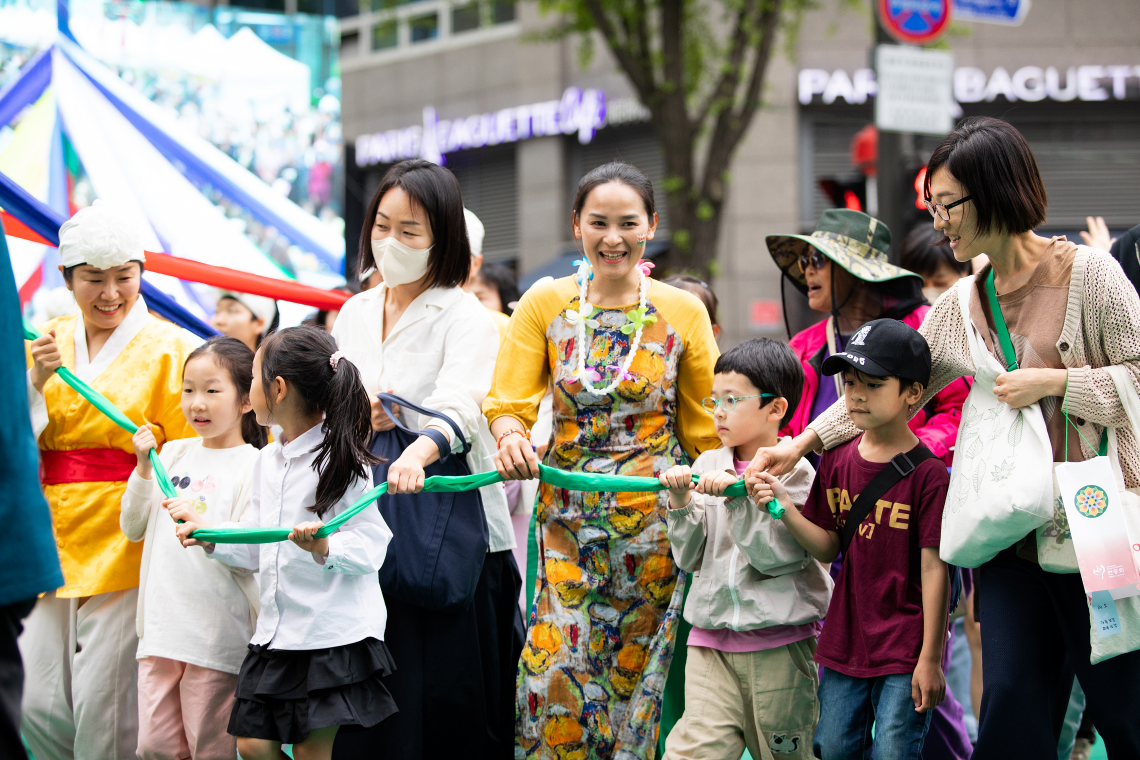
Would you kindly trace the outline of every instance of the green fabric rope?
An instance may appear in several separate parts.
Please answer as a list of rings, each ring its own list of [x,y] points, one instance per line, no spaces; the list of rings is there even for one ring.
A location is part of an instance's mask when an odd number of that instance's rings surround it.
[[[88,401],[113,422],[133,435],[139,428],[104,396],[80,379],[68,367],[62,366],[55,371],[62,380]],[[150,449],[149,456],[159,487],[166,498],[172,499],[178,496],[172,485],[168,474],[160,461],[156,449]],[[23,321],[24,340],[33,341],[43,336],[25,317]]]
[[[564,471],[540,464],[540,480],[556,487],[585,492],[652,492],[665,490],[658,479],[650,477],[621,476]],[[191,534],[193,538],[203,542],[259,544],[286,540],[291,532],[290,528],[229,528],[225,529],[200,529]],[[465,476],[434,476],[426,478],[423,492],[456,492],[472,490],[500,482],[504,480],[496,471]],[[387,491],[388,484],[384,482],[366,493],[349,508],[328,522],[316,532],[316,537],[326,537],[354,516],[368,507]],[[745,482],[739,481],[726,488],[725,496],[746,496]],[[699,476],[693,475],[693,482],[697,482]]]
[[[583,492],[654,492],[666,490],[657,478],[598,474],[564,471],[540,464],[540,480],[556,487]],[[193,532],[192,537],[202,542],[256,544],[284,541],[292,531],[287,528],[228,528],[224,529],[200,529]],[[115,423],[133,435],[139,428],[105,397],[64,367],[60,367],[56,374]],[[473,490],[500,482],[504,480],[496,471],[465,476],[434,476],[426,478],[423,490],[427,492],[459,492]],[[326,537],[377,500],[387,489],[386,481],[366,493],[349,508],[326,523],[315,535],[319,538]],[[177,498],[169,477],[153,448],[148,454],[160,487],[166,498]],[[745,483],[741,480],[729,486],[723,495],[730,497],[743,497],[747,495]],[[24,319],[24,336],[26,340],[36,340],[42,335]],[[774,498],[766,507],[776,520],[782,516],[784,510]],[[694,474],[691,478],[695,484],[700,478]]]

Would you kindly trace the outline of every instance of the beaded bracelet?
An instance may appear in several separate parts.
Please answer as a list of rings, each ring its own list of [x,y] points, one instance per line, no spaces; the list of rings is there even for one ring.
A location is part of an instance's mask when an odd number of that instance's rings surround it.
[[[530,435],[530,430],[521,430],[517,428],[510,428],[502,433],[497,437],[496,444],[497,450],[501,450],[501,443],[505,437],[513,433],[517,433],[521,435],[529,441]]]

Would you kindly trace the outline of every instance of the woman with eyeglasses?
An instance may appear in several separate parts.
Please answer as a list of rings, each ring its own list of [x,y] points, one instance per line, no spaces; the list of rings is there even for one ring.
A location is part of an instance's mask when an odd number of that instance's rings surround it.
[[[842,352],[854,333],[865,323],[880,318],[893,318],[917,329],[930,309],[922,293],[923,277],[888,263],[887,254],[892,235],[884,223],[859,211],[832,208],[824,212],[815,231],[810,235],[771,235],[767,237],[768,249],[787,280],[807,297],[811,309],[830,316],[795,335],[789,343],[803,364],[805,379],[804,393],[790,423],[780,432],[784,435],[800,435],[811,421],[843,396],[841,374],[829,379],[820,374],[821,363],[830,355]],[[920,440],[949,465],[968,388],[964,380],[951,384],[926,403],[909,424]]]
[[[498,445],[495,466],[506,479],[531,479],[540,473],[529,431],[548,386],[553,388],[553,430],[544,466],[565,471],[654,477],[719,445],[712,417],[700,405],[710,394],[718,352],[705,306],[693,295],[651,279],[641,257],[657,226],[653,186],[639,170],[624,163],[610,163],[590,171],[579,183],[569,222],[584,254],[578,274],[532,288],[521,298],[499,352],[492,389],[482,407]],[[668,493],[575,492],[543,482],[535,507],[537,582],[525,589],[530,605],[527,634],[517,679],[515,740],[517,757],[629,758],[655,757],[664,690],[676,647],[686,580],[672,558],[666,520]]]
[[[1045,222],[1046,194],[1034,156],[1023,136],[1006,121],[978,116],[963,122],[933,151],[924,192],[937,229],[944,233],[960,262],[987,253],[990,262],[978,274],[939,299],[920,329],[932,349],[932,371],[924,402],[946,385],[976,372],[969,345],[972,330],[1005,370],[986,391],[1015,409],[1039,402],[1055,462],[1078,462],[1098,456],[1096,445],[1107,427],[1116,429],[1117,450],[1108,457],[1116,479],[1124,481],[1118,507],[1132,525],[1140,525],[1140,444],[1128,410],[1140,405],[1140,298],[1111,254],[1033,231]],[[974,760],[1014,757],[1039,760],[1056,757],[1061,725],[1075,676],[1086,694],[1088,712],[1111,757],[1140,757],[1140,597],[1116,598],[1117,631],[1095,627],[1079,572],[1055,572],[1050,546],[1068,537],[1067,526],[1043,535],[1046,525],[1014,542],[981,566],[980,613],[984,687]],[[832,447],[858,434],[842,402],[829,408],[793,440],[758,452],[749,471],[787,472],[807,451]],[[1009,338],[999,335],[995,312],[1004,320]],[[973,480],[981,486],[990,470],[987,466]]]

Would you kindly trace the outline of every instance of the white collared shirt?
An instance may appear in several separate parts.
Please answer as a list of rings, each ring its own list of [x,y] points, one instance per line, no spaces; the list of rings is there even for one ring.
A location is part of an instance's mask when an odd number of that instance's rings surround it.
[[[454,420],[471,446],[466,460],[474,473],[493,471],[496,446],[480,406],[490,389],[499,345],[499,332],[485,307],[473,295],[458,288],[431,288],[413,299],[387,338],[383,340],[385,288],[384,284],[354,296],[343,306],[331,332],[342,353],[359,368],[369,396],[389,389],[410,402],[441,412]],[[516,545],[504,485],[497,484],[480,489],[489,528],[489,552],[514,549]],[[403,421],[411,429],[422,429],[430,420],[410,413]],[[456,452],[462,448],[445,422],[441,423]]]
[[[320,565],[311,554],[289,541],[264,544],[215,544],[211,556],[235,567],[259,570],[260,612],[251,644],[286,650],[311,650],[352,644],[368,637],[384,640],[386,610],[377,573],[384,561],[392,533],[375,506],[364,509],[328,537],[328,555]],[[345,510],[372,487],[371,473],[351,484],[341,499],[320,519],[306,508],[314,503],[319,474],[312,467],[317,455],[312,450],[323,441],[323,426],[318,425],[283,446],[275,441],[262,450],[254,466],[250,506],[242,523],[228,523],[218,527],[293,527],[305,521],[328,521]]]

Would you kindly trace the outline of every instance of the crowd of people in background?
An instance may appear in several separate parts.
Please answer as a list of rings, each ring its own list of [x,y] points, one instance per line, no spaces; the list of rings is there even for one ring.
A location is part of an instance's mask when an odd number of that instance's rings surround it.
[[[318,90],[315,103],[298,112],[293,105],[276,108],[259,108],[251,103],[238,105],[223,99],[217,83],[174,69],[129,68],[109,66],[121,78],[169,114],[186,129],[210,143],[340,235],[344,230],[343,134],[341,130],[339,93]],[[200,188],[269,257],[291,272],[297,267],[288,252],[293,243],[273,227],[265,225],[213,187]],[[39,51],[27,48],[11,56],[0,71],[0,87]],[[96,195],[81,167],[73,191],[78,207],[89,205]]]
[[[1140,455],[1130,409],[1140,408],[1140,312],[1134,230],[1114,241],[1094,218],[1083,245],[1034,233],[1044,220],[1046,192],[1025,139],[1003,120],[966,119],[932,155],[924,193],[933,224],[905,235],[899,267],[889,262],[892,232],[878,219],[846,208],[825,211],[811,235],[770,234],[765,246],[783,275],[823,319],[783,341],[755,337],[720,353],[717,295],[703,279],[678,273],[657,281],[642,254],[657,232],[653,185],[627,163],[603,164],[582,177],[567,218],[582,255],[576,274],[520,290],[510,268],[482,258],[483,224],[465,207],[449,170],[418,159],[393,166],[371,199],[357,257],[358,290],[339,311],[319,311],[304,326],[282,329],[272,300],[222,292],[213,323],[224,334],[193,350],[175,329],[139,308],[140,249],[106,203],[83,210],[61,229],[61,259],[81,313],[52,321],[28,348],[27,399],[56,528],[54,546],[41,530],[32,567],[57,550],[63,568],[7,608],[27,672],[21,729],[36,758],[279,758],[286,743],[297,758],[401,757],[694,758],[783,757],[1082,758],[1097,733],[1113,756],[1140,756],[1140,610],[1133,597],[1116,600],[1123,636],[1103,637],[1092,627],[1081,576],[1033,532],[1014,536],[974,571],[945,562],[946,524],[964,408],[987,399],[1040,416],[1049,464],[1096,457],[1092,442],[1115,430],[1109,460],[1130,495],[1140,489]],[[432,475],[496,472],[503,480],[466,491],[468,510],[440,533],[422,520],[452,502],[423,488]],[[54,373],[70,366],[143,426],[131,437],[80,400]],[[226,543],[212,530],[287,529],[285,542]],[[434,529],[445,550],[429,582],[422,584],[420,540]],[[661,491],[605,490],[610,476],[657,478]],[[377,508],[341,514],[378,482],[389,484]],[[162,496],[150,452],[157,451],[179,496]]]

